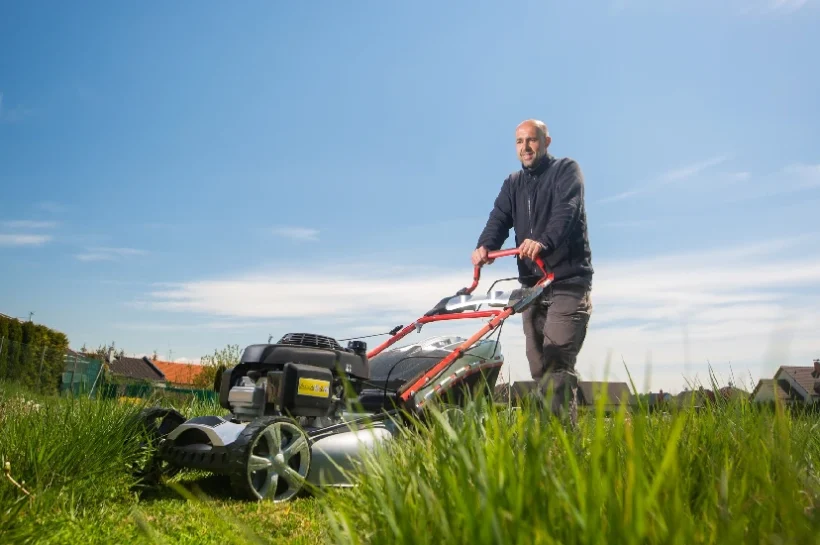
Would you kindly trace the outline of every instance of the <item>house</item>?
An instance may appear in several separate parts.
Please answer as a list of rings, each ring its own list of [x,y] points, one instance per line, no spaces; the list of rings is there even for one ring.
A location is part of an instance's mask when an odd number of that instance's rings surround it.
[[[516,381],[513,383],[501,383],[496,385],[494,392],[494,401],[501,403],[510,403],[514,406],[519,405],[521,400],[527,397],[530,391],[534,389],[536,384],[535,381]]]
[[[724,391],[718,390],[718,394],[713,390],[700,386],[696,389],[685,389],[673,397],[671,403],[679,408],[685,408],[692,407],[699,410],[708,407],[713,406],[717,403],[719,399],[725,399],[732,390],[726,390]]]
[[[774,379],[778,386],[784,390],[789,396],[789,401],[794,401],[807,404],[814,403],[820,400],[820,395],[814,391],[814,385],[815,379],[812,375],[816,373],[814,366],[781,366],[775,374]]]
[[[608,413],[617,411],[623,399],[628,406],[632,406],[632,395],[628,385],[623,382],[601,382],[579,381],[578,386],[578,406],[587,406],[594,409],[596,400],[601,393],[606,393],[607,398],[604,403],[604,411]],[[536,387],[536,381],[517,381],[512,384],[498,384],[495,389],[495,401],[502,403],[510,402],[514,406],[520,404],[521,399],[526,398]]]
[[[201,365],[162,361],[154,359],[151,363],[163,373],[167,382],[170,386],[190,388],[196,386],[196,380],[206,369]]]
[[[788,393],[777,385],[774,379],[760,379],[750,395],[751,401],[757,403],[774,403],[776,400],[780,402],[787,402],[789,398]]]
[[[820,360],[814,360],[812,366],[780,366],[772,379],[761,379],[751,394],[751,401],[765,403],[772,402],[777,399],[790,404],[811,404],[820,403]]]
[[[496,383],[493,393],[493,401],[497,403],[507,404],[510,400],[511,388],[511,384],[507,382]]]
[[[166,382],[166,378],[162,371],[150,362],[142,358],[119,356],[106,361],[108,374],[108,380],[122,384],[141,384],[153,387],[164,387]]]
[[[735,386],[730,382],[728,386],[722,387],[718,390],[719,396],[725,400],[733,400],[743,398],[748,398],[749,392]]]
[[[653,392],[639,393],[630,397],[630,404],[636,406],[641,405],[649,409],[650,412],[662,409],[668,406],[674,398],[670,393],[661,390],[658,392]]]
[[[627,383],[623,382],[604,382],[580,381],[578,385],[578,406],[588,406],[593,410],[597,409],[597,402],[603,395],[603,409],[605,413],[612,413],[618,411],[623,402],[628,406],[633,404],[632,394]]]
[[[101,398],[119,397],[132,398],[140,398],[148,396],[154,390],[158,388],[165,388],[166,384],[165,376],[156,366],[140,358],[128,357],[121,355],[110,358],[106,355],[104,364],[105,372],[104,382],[99,389]]]
[[[820,395],[820,359],[815,359],[813,362],[813,369],[812,376],[815,380],[813,388],[815,394]]]

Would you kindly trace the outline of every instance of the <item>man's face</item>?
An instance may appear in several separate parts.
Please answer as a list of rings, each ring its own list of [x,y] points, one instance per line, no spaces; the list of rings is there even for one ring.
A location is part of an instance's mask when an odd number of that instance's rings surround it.
[[[547,143],[539,133],[535,125],[530,123],[525,123],[516,128],[516,146],[517,154],[522,165],[529,168],[535,164],[547,152]]]

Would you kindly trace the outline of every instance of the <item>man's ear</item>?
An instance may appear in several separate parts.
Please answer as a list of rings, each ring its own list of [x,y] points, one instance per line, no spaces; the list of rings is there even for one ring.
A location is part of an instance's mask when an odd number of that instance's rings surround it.
[[[546,137],[545,135],[545,149],[547,149],[551,143],[551,137],[547,135]]]

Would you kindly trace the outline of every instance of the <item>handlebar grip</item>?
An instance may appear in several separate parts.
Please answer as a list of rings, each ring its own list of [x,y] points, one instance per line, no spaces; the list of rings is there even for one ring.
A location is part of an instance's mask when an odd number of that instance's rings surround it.
[[[507,256],[516,255],[520,253],[518,248],[511,248],[507,249],[488,252],[487,259],[494,259]],[[481,266],[474,266],[474,276],[472,285],[468,288],[464,288],[457,293],[460,295],[472,293],[477,286],[480,278],[480,272]],[[547,272],[543,261],[539,256],[534,261],[543,275],[542,280],[549,278],[551,275]]]
[[[495,259],[495,258],[513,255],[517,255],[520,253],[518,248],[510,248],[510,249],[488,252],[488,259]],[[543,261],[540,257],[536,257],[534,261],[540,270],[543,275],[543,278],[547,278],[549,276],[544,265]]]
[[[510,249],[494,251],[488,252],[488,259],[494,259],[512,255],[516,255],[520,252],[518,248],[510,248]]]

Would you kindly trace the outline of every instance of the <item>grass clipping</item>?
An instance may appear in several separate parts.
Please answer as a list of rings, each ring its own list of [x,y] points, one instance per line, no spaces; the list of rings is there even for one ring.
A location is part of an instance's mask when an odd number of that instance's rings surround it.
[[[714,404],[700,410],[687,406],[667,413],[650,413],[640,408],[604,416],[601,406],[582,414],[575,432],[528,406],[518,409],[474,405],[457,420],[438,414],[429,429],[416,430],[367,456],[357,490],[336,495],[325,511],[338,543],[472,543],[547,544],[715,543],[820,543],[820,484],[817,471],[820,454],[817,414],[791,415],[783,410],[757,407],[744,400]]]

